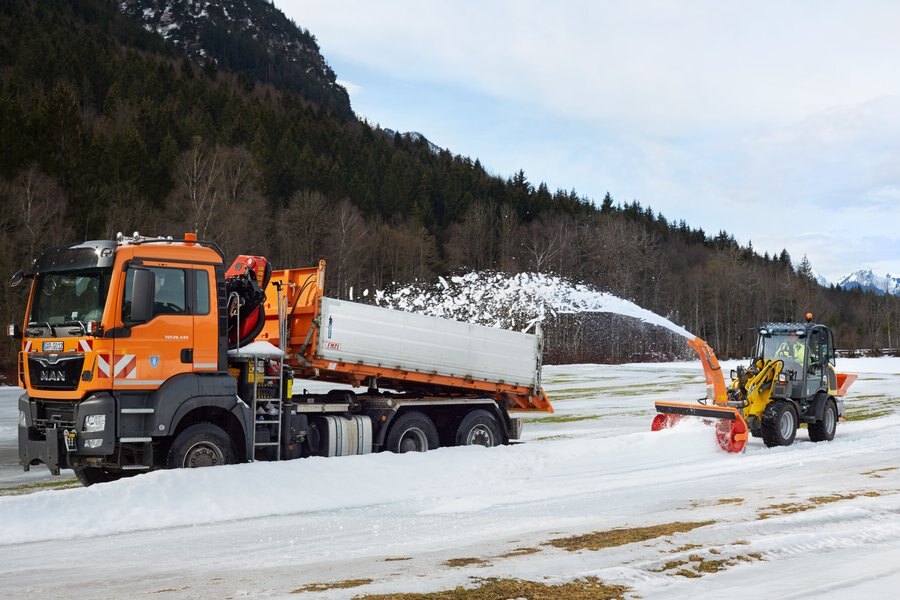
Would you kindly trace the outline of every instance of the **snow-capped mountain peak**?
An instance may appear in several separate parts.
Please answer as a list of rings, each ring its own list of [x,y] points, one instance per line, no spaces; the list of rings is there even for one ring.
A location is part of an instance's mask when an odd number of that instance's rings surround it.
[[[883,277],[877,275],[870,269],[863,269],[855,272],[841,279],[838,286],[844,289],[860,289],[864,291],[870,291],[880,294],[900,295],[900,278],[889,273]]]

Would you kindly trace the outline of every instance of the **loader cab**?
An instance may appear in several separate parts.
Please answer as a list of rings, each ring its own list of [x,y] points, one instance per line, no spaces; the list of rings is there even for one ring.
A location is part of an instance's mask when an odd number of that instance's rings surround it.
[[[758,338],[756,355],[766,360],[778,360],[783,362],[782,372],[786,373],[791,384],[790,397],[798,400],[810,397],[820,390],[835,389],[833,384],[835,356],[832,332],[823,325],[807,323],[774,323],[761,326],[758,330]]]

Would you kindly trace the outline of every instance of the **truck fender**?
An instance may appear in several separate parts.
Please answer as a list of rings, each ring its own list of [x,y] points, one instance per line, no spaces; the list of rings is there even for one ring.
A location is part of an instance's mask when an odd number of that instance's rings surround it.
[[[150,435],[157,436],[170,436],[174,435],[185,416],[197,409],[212,408],[219,409],[234,416],[244,437],[244,443],[252,443],[251,429],[253,425],[253,418],[249,406],[238,397],[235,378],[227,373],[201,374],[185,373],[171,378],[151,394],[147,404],[154,409],[156,426]],[[235,440],[239,445],[241,440]]]

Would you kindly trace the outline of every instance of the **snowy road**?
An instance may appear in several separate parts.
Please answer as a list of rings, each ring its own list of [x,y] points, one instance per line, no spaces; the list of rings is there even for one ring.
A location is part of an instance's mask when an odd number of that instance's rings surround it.
[[[692,400],[704,395],[703,377],[698,363],[610,366],[580,365],[545,368],[545,386],[558,412],[526,424],[527,443],[498,449],[450,448],[419,455],[380,455],[245,465],[195,471],[158,472],[106,485],[0,497],[0,578],[3,598],[101,597],[201,598],[286,597],[303,585],[356,579],[372,581],[352,588],[301,593],[303,598],[350,598],[358,594],[441,590],[474,583],[472,578],[511,577],[557,583],[591,575],[630,588],[643,598],[709,598],[766,597],[770,598],[893,597],[900,580],[900,359],[843,360],[841,369],[861,373],[847,400],[848,414],[862,419],[840,424],[835,441],[813,445],[802,431],[791,448],[767,449],[755,438],[742,456],[718,451],[711,430],[698,424],[650,434],[653,400]],[[546,545],[551,539],[612,529],[707,521],[713,523],[680,533],[598,550],[569,550]],[[15,392],[0,392],[0,488],[23,481],[14,463]],[[459,557],[484,561],[454,568],[443,563]],[[29,478],[46,478],[44,469]]]

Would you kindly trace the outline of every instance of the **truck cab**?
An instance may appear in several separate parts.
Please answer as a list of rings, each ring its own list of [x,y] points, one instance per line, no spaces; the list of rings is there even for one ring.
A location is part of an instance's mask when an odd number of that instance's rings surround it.
[[[25,469],[44,462],[55,475],[62,468],[73,468],[79,476],[103,481],[116,473],[150,470],[160,459],[153,454],[168,450],[159,440],[178,436],[177,425],[197,420],[182,418],[195,407],[202,407],[205,418],[232,432],[240,443],[251,418],[248,407],[237,399],[235,379],[227,373],[224,313],[224,263],[219,251],[190,239],[148,242],[122,239],[115,241],[96,241],[45,250],[34,263],[33,272],[19,278],[33,280],[22,330],[11,332],[23,338],[18,358],[19,383],[27,390],[19,400],[20,459]],[[234,452],[246,458],[245,443]]]

